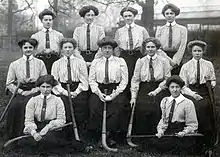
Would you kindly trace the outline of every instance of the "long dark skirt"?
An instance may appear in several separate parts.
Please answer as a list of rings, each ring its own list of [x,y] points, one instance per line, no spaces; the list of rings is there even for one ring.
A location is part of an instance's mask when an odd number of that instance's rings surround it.
[[[140,84],[136,102],[136,106],[134,120],[133,134],[155,134],[157,125],[160,119],[161,112],[160,109],[160,103],[161,99],[167,95],[168,95],[168,92],[164,91],[162,91],[155,96],[148,96],[148,93],[156,89],[158,86],[160,82],[141,82]]]
[[[128,120],[128,116],[126,117],[122,116],[126,113],[122,113],[124,112],[129,108],[128,104],[128,100],[124,92],[122,93],[120,93],[113,101],[107,102],[107,117],[106,115],[107,122],[106,127],[108,132],[109,131],[114,132],[122,130],[127,130]],[[103,111],[103,103],[96,94],[92,93],[89,100],[90,114],[90,119],[88,127],[89,130],[99,131],[100,132],[102,127]],[[106,93],[111,94],[113,89],[117,89],[115,88],[119,85],[117,84],[112,84],[99,84],[99,89],[100,89],[102,93],[104,93],[104,89],[106,89],[109,91]]]
[[[29,147],[31,147],[37,149],[35,151],[48,152],[56,153],[56,154],[60,152],[61,154],[59,155],[64,155],[61,153],[68,153],[76,151],[83,151],[85,147],[83,143],[73,140],[75,139],[70,140],[66,140],[65,129],[63,128],[56,131],[50,131],[44,136],[42,138],[39,142],[35,141],[33,137],[32,136],[28,138],[20,140],[18,144],[20,144],[18,145],[24,148]],[[50,121],[39,122],[35,121],[38,127],[37,132],[40,132],[49,122]],[[62,151],[61,152],[61,147],[64,150]]]
[[[24,127],[25,111],[26,105],[30,98],[39,94],[40,93],[36,93],[28,96],[23,96],[19,94],[18,94],[14,97],[8,110],[6,122],[6,128],[5,126],[6,132],[6,139],[9,139],[22,135]],[[22,85],[19,87],[25,91],[31,90],[34,86],[34,83],[30,83],[28,84]]]
[[[85,131],[86,126],[88,121],[89,114],[88,103],[88,93],[84,91],[82,92],[74,98],[72,98],[72,102],[75,116],[75,118],[79,134],[80,134],[81,137]],[[67,122],[72,122],[72,118],[71,113],[70,104],[69,100],[67,96],[62,95],[60,96],[64,103],[65,107],[66,114],[66,118]],[[72,139],[70,138],[74,138],[74,134],[72,126],[68,126],[66,130],[67,132],[67,138]],[[79,83],[77,82],[73,82],[70,87],[70,90],[73,91],[77,88]],[[61,83],[62,87],[66,89],[67,89],[67,84]]]
[[[214,138],[213,136],[215,135],[214,130],[214,125],[213,114],[211,106],[211,102],[208,94],[208,90],[206,86],[206,84],[200,84],[199,86],[195,85],[189,85],[190,89],[196,92],[203,97],[203,99],[198,101],[192,98],[191,99],[195,105],[196,112],[199,125],[198,126],[198,131],[206,136],[203,137],[205,138],[204,141],[210,148],[212,146],[212,142]]]

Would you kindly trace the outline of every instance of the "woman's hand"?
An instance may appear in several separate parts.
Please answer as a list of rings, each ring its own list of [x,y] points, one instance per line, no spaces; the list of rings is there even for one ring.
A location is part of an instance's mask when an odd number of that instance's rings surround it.
[[[105,99],[106,95],[100,92],[99,91],[99,95],[98,95],[100,100],[104,102],[107,101]]]
[[[38,133],[37,132],[32,135],[35,141],[40,141],[42,138],[42,136]]]
[[[107,96],[106,95],[104,99],[106,100],[104,101],[112,101],[112,97],[108,95]]]
[[[198,94],[195,93],[193,96],[193,98],[197,100],[198,101],[203,99],[203,97]]]
[[[133,97],[130,101],[131,108],[134,107],[132,106],[136,104],[136,99],[134,98]]]
[[[152,91],[147,94],[150,96],[156,96],[158,94],[154,91]]]
[[[75,92],[70,92],[71,96],[71,98],[73,98],[77,97],[77,93]]]
[[[178,137],[182,137],[185,136],[186,133],[182,131],[180,132],[178,132],[177,135]]]
[[[164,134],[164,132],[162,131],[158,131],[158,133],[154,134],[159,138],[161,138]]]

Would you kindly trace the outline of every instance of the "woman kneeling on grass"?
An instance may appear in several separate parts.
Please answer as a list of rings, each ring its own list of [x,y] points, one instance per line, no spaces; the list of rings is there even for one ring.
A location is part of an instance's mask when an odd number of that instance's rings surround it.
[[[66,123],[65,109],[62,99],[52,94],[51,93],[52,89],[56,84],[57,86],[57,82],[52,75],[44,75],[37,80],[36,85],[40,90],[41,94],[37,96],[31,98],[28,102],[26,107],[25,120],[25,125],[24,132],[25,134],[29,134],[32,136],[35,141],[39,142],[43,145],[48,147],[54,149],[54,146],[65,147],[63,146],[68,147],[75,150],[75,149],[82,150],[84,149],[82,143],[78,143],[80,144],[74,143],[76,141],[66,141],[64,137],[64,133],[61,128],[57,131],[52,131],[54,128],[61,127]],[[77,146],[79,148],[73,148]]]
[[[198,129],[198,123],[196,114],[195,107],[192,101],[185,97],[180,93],[181,89],[184,85],[185,84],[183,80],[177,75],[174,75],[167,79],[166,84],[170,92],[171,96],[163,98],[160,105],[161,107],[162,113],[162,117],[157,127],[157,132],[156,136],[160,138],[162,136],[165,134],[172,134],[176,133],[178,137],[182,137],[186,134],[193,133]]]

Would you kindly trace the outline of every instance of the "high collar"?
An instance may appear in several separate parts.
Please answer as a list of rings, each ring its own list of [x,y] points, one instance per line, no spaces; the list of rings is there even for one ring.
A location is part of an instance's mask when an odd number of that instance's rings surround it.
[[[70,59],[73,59],[74,57],[73,53],[70,57]],[[64,55],[63,57],[66,61],[67,60],[67,56]]]
[[[47,31],[47,29],[45,28],[43,28],[42,31],[45,32]],[[50,33],[52,30],[51,26],[49,29],[48,29]]]
[[[197,60],[193,58],[192,57],[192,61],[197,63]],[[201,58],[200,57],[199,62],[203,61],[203,58]]]
[[[89,27],[91,27],[89,28],[93,27],[94,23],[93,25],[93,22],[92,22]],[[86,23],[83,25],[86,27],[89,25]]]
[[[130,25],[132,29],[135,25],[135,23],[133,22],[129,25],[128,24],[124,25],[128,28],[129,28]]]
[[[155,54],[152,58],[154,61],[157,57],[157,54]],[[151,56],[149,55],[147,55],[147,57],[150,61]]]
[[[176,25],[176,21],[175,20],[171,23],[171,27],[172,26]],[[170,23],[168,22],[167,21],[166,26],[170,26]]]
[[[23,55],[24,60],[27,61],[27,56],[25,55]],[[28,60],[32,60],[33,59],[33,55],[31,55]]]
[[[169,104],[170,103],[175,99],[176,103],[177,104],[178,104],[184,100],[186,98],[181,94],[176,98],[175,98],[171,95],[172,96],[168,97]]]
[[[50,93],[47,97],[46,95],[46,99],[48,99],[52,96],[51,95]],[[43,100],[44,96],[41,92],[40,96]]]
[[[112,60],[113,59],[113,55],[112,55],[108,58],[108,60]],[[102,59],[105,60],[107,59],[107,58],[103,56]]]

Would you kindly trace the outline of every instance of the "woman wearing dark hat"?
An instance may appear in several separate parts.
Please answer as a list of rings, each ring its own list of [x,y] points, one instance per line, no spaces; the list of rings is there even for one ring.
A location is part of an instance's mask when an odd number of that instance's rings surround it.
[[[211,107],[211,101],[209,95],[207,85],[206,87],[207,82],[210,82],[213,90],[216,84],[216,78],[213,65],[211,62],[206,60],[202,58],[204,52],[205,54],[207,46],[208,45],[204,42],[199,40],[195,40],[188,43],[188,51],[192,54],[193,58],[182,66],[180,73],[180,76],[191,90],[201,95],[198,99],[197,101],[193,99],[193,101],[195,105],[198,117],[199,126],[198,129],[199,132],[204,134],[205,136],[205,140],[206,148],[211,148],[213,145],[213,137],[215,133],[214,134],[213,113]]]
[[[176,6],[174,4],[168,3],[170,4],[165,5],[163,9],[162,8],[162,13],[164,16],[167,22],[165,25],[157,29],[155,37],[160,40],[162,49],[170,58],[170,63],[172,67],[172,69],[171,74],[174,75],[174,74],[178,75],[181,67],[181,62],[185,51],[187,40],[187,28],[181,25],[177,24],[175,20],[176,16],[178,16],[180,12],[180,9]]]
[[[60,58],[60,54],[59,43],[62,38],[63,38],[63,34],[53,29],[52,28],[54,18],[56,17],[54,13],[51,11],[47,9],[45,9],[39,14],[39,18],[41,21],[43,25],[43,29],[32,35],[31,37],[37,40],[39,44],[37,48],[36,57],[44,61],[45,64],[48,72],[49,74],[51,73],[51,69],[53,62]]]
[[[93,21],[95,16],[98,16],[99,12],[99,11],[96,7],[89,5],[91,6],[84,6],[84,7],[80,9],[79,14],[84,20],[85,24],[84,24],[80,27],[78,27],[74,30],[73,37],[77,42],[78,48],[85,61],[87,62],[87,66],[91,66],[90,65],[94,58],[96,53],[97,53],[99,48],[97,44],[98,41],[102,39],[105,35],[104,28],[101,26],[96,25]]]
[[[47,74],[46,68],[43,62],[33,56],[35,50],[38,44],[38,42],[34,39],[28,38],[30,39],[24,39],[18,42],[19,47],[20,47],[23,54],[23,56],[10,64],[6,81],[6,88],[12,93],[16,92],[16,84],[20,84],[17,91],[16,97],[14,97],[8,110],[7,120],[6,125],[6,130],[7,138],[11,139],[22,134],[22,132],[24,125],[24,113],[26,104],[29,99],[33,96],[37,94],[39,94],[39,88],[35,87],[35,81],[41,76]]]
[[[115,34],[115,39],[118,44],[119,49],[120,53],[120,57],[122,57],[126,62],[128,67],[129,79],[129,84],[127,88],[129,92],[129,90],[131,77],[133,76],[133,72],[134,70],[135,64],[138,58],[142,56],[141,53],[141,46],[144,40],[149,37],[149,35],[147,31],[144,27],[138,26],[140,25],[135,24],[134,19],[138,12],[137,10],[131,7],[126,7],[121,10],[120,15],[124,18],[126,25],[123,27],[118,29]]]
[[[142,58],[138,59],[135,66],[134,74],[131,81],[131,99],[130,103],[132,106],[135,102],[137,104],[135,112],[134,125],[135,133],[140,134],[151,134],[156,132],[155,128],[159,120],[159,104],[161,100],[165,93],[161,92],[162,90],[166,88],[165,84],[168,77],[170,77],[170,66],[168,61],[164,58],[156,54],[157,51],[160,47],[160,43],[158,39],[152,37],[145,39],[142,45],[143,52],[148,54]]]
[[[40,92],[41,94],[31,98],[28,102],[26,106],[25,119],[25,127],[23,131],[26,134],[30,134],[33,138],[35,141],[40,142],[40,147],[46,147],[54,149],[57,146],[61,147],[65,147],[69,146],[72,149],[74,149],[73,146],[74,143],[66,141],[64,137],[65,137],[65,135],[62,129],[57,131],[52,131],[50,130],[58,127],[62,127],[66,122],[65,109],[62,99],[58,97],[52,94],[51,95],[52,89],[53,87],[57,85],[57,82],[52,75],[44,75],[39,78],[36,82],[36,86],[39,87]],[[37,143],[30,140],[25,142],[29,144],[26,146],[31,145],[30,142],[34,144],[38,144]],[[82,148],[75,148],[81,150],[83,149],[83,145],[78,144],[77,146]],[[50,143],[49,145],[47,144]]]
[[[128,118],[122,122],[123,117],[121,113],[125,108],[128,103],[128,101],[123,91],[124,91],[127,85],[128,81],[128,71],[127,66],[124,59],[114,56],[113,55],[113,50],[117,47],[117,43],[109,37],[105,37],[100,41],[98,43],[99,47],[100,47],[103,54],[102,58],[94,59],[91,65],[89,75],[89,84],[91,88],[92,94],[89,101],[90,113],[90,122],[88,128],[89,130],[94,132],[94,134],[97,130],[100,134],[102,121],[103,103],[106,102],[107,104],[107,130],[110,134],[107,142],[111,145],[114,143],[116,131],[127,130],[127,124]],[[107,88],[107,94],[103,92]]]
[[[72,121],[70,108],[69,103],[67,87],[67,84],[70,84],[70,87],[73,107],[75,112],[75,115],[77,126],[79,130],[80,136],[85,130],[84,131],[88,118],[88,102],[87,104],[88,98],[87,92],[88,88],[88,73],[85,61],[80,58],[77,57],[79,56],[75,56],[76,51],[75,51],[77,44],[75,40],[71,38],[64,38],[60,43],[60,47],[63,57],[58,60],[54,62],[51,73],[59,83],[56,87],[55,85],[53,92],[56,94],[61,95],[61,99],[63,100],[65,106],[67,122],[68,122]],[[73,127],[69,127],[69,137],[70,139],[74,137],[74,134],[72,128]]]
[[[183,80],[177,75],[174,75],[169,78],[168,78],[166,82],[166,86],[167,86],[171,95],[171,96],[163,98],[160,104],[161,109],[162,113],[161,119],[157,127],[157,132],[156,136],[160,138],[162,136],[165,134],[177,134],[177,136],[182,137],[186,134],[193,133],[197,131],[198,127],[198,123],[194,104],[191,100],[185,97],[181,94],[181,89],[184,85],[185,84]]]

